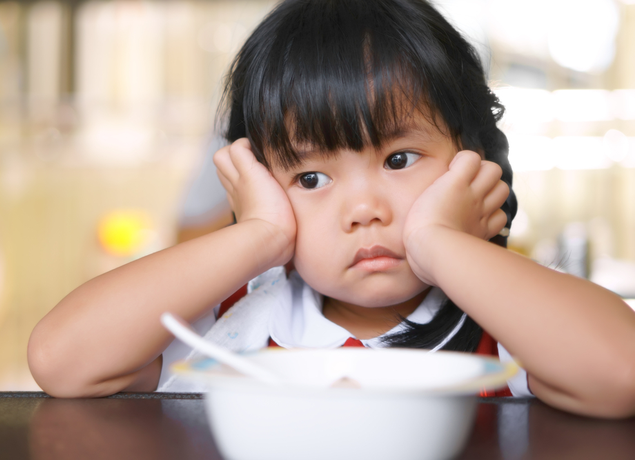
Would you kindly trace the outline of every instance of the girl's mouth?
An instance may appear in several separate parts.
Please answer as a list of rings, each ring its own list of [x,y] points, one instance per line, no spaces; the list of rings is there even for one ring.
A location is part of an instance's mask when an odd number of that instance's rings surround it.
[[[377,245],[368,248],[362,248],[358,250],[350,267],[350,268],[354,267],[370,271],[383,271],[397,266],[404,259],[387,248]]]

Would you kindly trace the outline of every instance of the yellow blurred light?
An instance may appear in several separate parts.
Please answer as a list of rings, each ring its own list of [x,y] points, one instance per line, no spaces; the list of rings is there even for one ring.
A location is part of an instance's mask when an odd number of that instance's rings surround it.
[[[100,221],[98,227],[98,235],[99,241],[104,249],[111,254],[120,257],[128,257],[140,251],[146,242],[149,229],[151,228],[151,220],[147,212],[140,210],[114,210],[103,217]]]

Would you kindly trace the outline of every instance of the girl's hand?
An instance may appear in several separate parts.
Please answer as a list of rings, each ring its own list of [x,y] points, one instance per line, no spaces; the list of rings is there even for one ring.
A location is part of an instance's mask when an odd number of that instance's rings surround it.
[[[282,236],[285,242],[284,247],[277,260],[272,262],[272,266],[283,265],[289,261],[294,253],[296,230],[296,220],[290,203],[286,194],[278,183],[265,166],[258,162],[253,154],[249,140],[244,137],[216,152],[213,159],[216,166],[218,176],[227,193],[227,197],[239,223],[247,221],[253,221],[260,222],[267,227],[277,236]]]
[[[487,240],[498,234],[506,224],[506,215],[500,208],[509,195],[509,186],[500,180],[502,173],[500,166],[492,162],[482,160],[476,152],[462,151],[457,153],[449,166],[449,171],[440,177],[417,198],[409,212],[404,227],[404,242],[409,263],[414,272],[423,281],[433,285],[432,269],[426,248],[435,244],[433,236],[435,231],[452,230],[470,234],[479,238]]]

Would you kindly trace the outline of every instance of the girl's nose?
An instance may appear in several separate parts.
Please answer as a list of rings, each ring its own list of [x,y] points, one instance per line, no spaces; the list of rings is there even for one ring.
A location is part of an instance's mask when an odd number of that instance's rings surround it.
[[[372,185],[361,189],[353,190],[344,198],[342,217],[342,226],[345,231],[349,232],[354,230],[358,227],[363,227],[377,224],[385,226],[390,224],[392,220],[392,210],[386,195],[381,189],[372,187]]]

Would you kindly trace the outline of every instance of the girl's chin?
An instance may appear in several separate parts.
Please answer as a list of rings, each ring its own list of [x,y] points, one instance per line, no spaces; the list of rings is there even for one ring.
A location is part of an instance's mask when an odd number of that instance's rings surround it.
[[[381,308],[399,305],[412,299],[423,292],[425,288],[406,292],[401,291],[399,292],[368,293],[370,292],[340,292],[332,293],[332,295],[324,294],[326,296],[344,302],[361,307],[368,308]]]
[[[338,279],[325,279],[317,275],[313,269],[304,274],[302,268],[296,265],[296,269],[305,282],[316,291],[325,296],[357,306],[371,308],[378,308],[397,305],[412,299],[430,287],[419,280],[411,271],[408,275],[394,276],[389,276],[385,274],[378,276],[364,277],[360,280],[357,276],[349,277],[350,273],[345,273]]]

